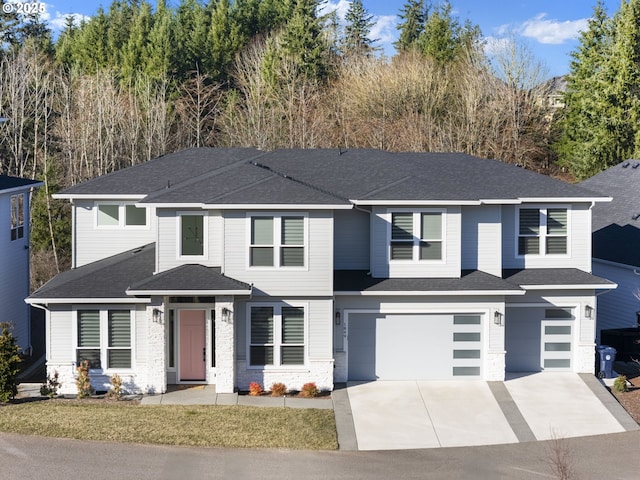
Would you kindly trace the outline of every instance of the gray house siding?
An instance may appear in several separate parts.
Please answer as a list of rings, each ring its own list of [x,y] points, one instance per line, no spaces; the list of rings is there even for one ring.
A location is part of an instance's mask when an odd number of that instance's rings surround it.
[[[370,219],[371,215],[363,211],[352,209],[354,210],[336,210],[334,213],[334,268],[340,270],[369,270],[370,266]]]
[[[498,276],[502,274],[502,229],[501,206],[462,206],[462,269],[479,270]]]
[[[93,200],[75,200],[73,206],[74,224],[73,228],[74,234],[73,243],[74,247],[73,254],[73,266],[77,267],[144,245],[154,242],[156,238],[155,215],[153,211],[149,212],[148,219],[149,224],[145,227],[113,228],[96,228],[96,212],[97,206]]]

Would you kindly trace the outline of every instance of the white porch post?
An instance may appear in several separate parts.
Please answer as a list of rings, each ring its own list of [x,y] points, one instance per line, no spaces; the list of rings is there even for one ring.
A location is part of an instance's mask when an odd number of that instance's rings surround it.
[[[215,333],[216,377],[216,393],[233,393],[235,385],[235,312],[234,308],[233,297],[216,297],[215,308]]]
[[[147,333],[148,348],[146,385],[140,385],[141,388],[148,393],[165,393],[167,388],[166,355],[166,323],[169,319],[164,314],[168,314],[163,303],[154,301],[152,304],[146,307]],[[156,310],[156,314],[154,316],[154,310]]]

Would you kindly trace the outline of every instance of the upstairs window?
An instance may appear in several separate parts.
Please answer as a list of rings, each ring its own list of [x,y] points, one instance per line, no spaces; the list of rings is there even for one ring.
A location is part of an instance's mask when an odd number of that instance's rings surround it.
[[[439,261],[443,259],[443,227],[444,213],[440,211],[422,211],[418,212],[391,212],[391,221],[390,261]]]
[[[520,208],[518,222],[518,255],[563,255],[568,253],[568,208]]]
[[[97,227],[103,228],[147,227],[147,210],[144,208],[139,208],[133,204],[111,203],[101,203],[97,204],[96,223]]]
[[[306,217],[299,215],[263,216],[250,216],[249,266],[254,267],[305,267]]]
[[[203,214],[188,214],[184,213],[179,216],[180,234],[180,256],[205,256],[205,223]]]
[[[11,226],[10,237],[12,242],[13,241],[24,237],[24,194],[16,194],[10,196],[10,206],[11,210],[10,214],[11,220]]]

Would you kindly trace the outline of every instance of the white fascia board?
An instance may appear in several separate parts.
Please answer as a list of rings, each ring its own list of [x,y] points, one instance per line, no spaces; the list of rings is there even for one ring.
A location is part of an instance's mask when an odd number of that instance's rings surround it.
[[[467,290],[439,291],[432,290],[430,291],[342,291],[334,292],[334,296],[489,296],[520,295],[527,293],[523,290],[490,290],[486,291],[482,290]]]
[[[26,190],[28,190],[32,188],[38,188],[45,184],[42,182],[38,182],[32,184],[19,186],[0,190],[0,194],[10,194],[18,192],[22,192]]]
[[[33,305],[64,304],[100,304],[105,303],[128,304],[151,303],[151,299],[147,298],[41,298],[28,298],[24,300],[26,304]]]
[[[619,286],[615,284],[583,284],[571,285],[567,284],[563,285],[525,285],[523,284],[519,286],[526,290],[604,290],[615,289]]]
[[[146,207],[162,208],[181,209],[190,209],[188,208],[204,209],[205,205],[202,203],[166,203],[144,202],[139,202],[138,205]]]
[[[522,203],[523,202],[519,199],[481,199],[480,202],[484,205],[518,205]]]
[[[247,290],[127,290],[127,295],[164,296],[192,296],[215,295],[251,295],[252,290]]]
[[[76,199],[81,200],[139,200],[143,199],[147,196],[143,194],[61,194],[53,194],[51,198],[60,199],[67,199],[72,200]]]
[[[348,209],[352,209],[354,205],[348,204],[207,204],[202,207],[204,209],[227,210],[325,210]]]
[[[364,200],[350,199],[349,201],[357,205],[376,206],[431,206],[454,205],[481,205],[481,200]]]
[[[522,202],[541,203],[574,203],[581,202],[579,203],[602,202],[610,202],[614,199],[611,197],[602,197],[597,197],[523,197],[518,199]]]

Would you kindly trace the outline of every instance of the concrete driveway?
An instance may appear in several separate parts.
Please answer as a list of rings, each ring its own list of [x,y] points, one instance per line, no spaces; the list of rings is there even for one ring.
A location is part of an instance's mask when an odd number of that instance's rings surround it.
[[[595,377],[570,373],[545,373],[509,377],[506,382],[460,381],[383,381],[364,383],[348,383],[347,391],[359,450],[385,450],[488,445],[613,433],[638,429],[638,425],[622,409]]]

